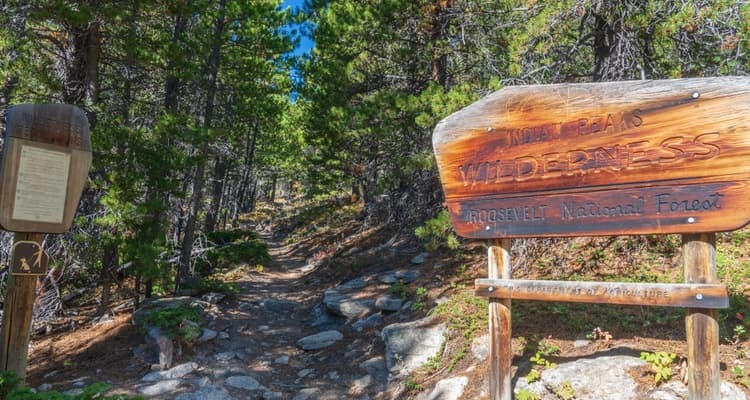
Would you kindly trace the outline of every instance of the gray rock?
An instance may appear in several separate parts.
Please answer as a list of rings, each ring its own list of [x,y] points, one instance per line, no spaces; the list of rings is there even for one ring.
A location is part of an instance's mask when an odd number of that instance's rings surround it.
[[[284,300],[266,299],[262,303],[265,310],[278,314],[287,315],[291,314],[298,310],[302,305],[296,302]]]
[[[326,331],[313,335],[305,337],[297,341],[297,345],[304,350],[315,350],[327,347],[332,345],[343,338],[343,335],[339,332],[335,330],[329,330],[331,331]]]
[[[392,295],[384,295],[377,298],[375,304],[378,309],[385,311],[391,311],[391,312],[400,310],[403,304],[403,299],[400,297]]]
[[[480,361],[484,361],[487,359],[489,351],[489,333],[484,335],[476,338],[472,341],[471,348],[472,354]]]
[[[238,305],[238,309],[241,311],[249,311],[253,309],[254,307],[255,306],[251,303],[247,302],[243,302]]]
[[[312,319],[311,326],[323,330],[331,330],[338,329],[346,323],[346,318],[328,312],[324,303],[320,303],[314,307],[312,311]]]
[[[648,396],[648,400],[684,400],[688,398],[688,391],[687,386],[677,381],[670,381],[651,391]],[[742,390],[734,384],[727,382],[722,382],[720,387],[721,399],[724,400],[747,400],[748,398]]]
[[[175,398],[175,400],[234,400],[227,390],[221,387],[213,385],[209,385],[201,387],[198,391],[189,393],[185,393],[180,395]]]
[[[446,324],[436,324],[434,318],[428,317],[416,321],[393,324],[385,327],[381,332],[381,337],[385,343],[386,353],[386,363],[391,374],[400,374],[405,375],[419,367],[438,352],[442,344],[446,339]]]
[[[362,294],[360,291],[356,290],[347,291],[339,287],[332,289],[324,291],[323,303],[326,307],[328,311],[336,315],[342,316],[350,319],[362,317],[375,311],[375,299]]]
[[[39,392],[45,392],[51,390],[53,387],[53,385],[49,383],[44,383],[40,385],[39,386],[37,389]]]
[[[249,391],[259,390],[261,387],[260,383],[252,377],[245,375],[240,375],[238,376],[233,376],[229,377],[225,380],[225,384],[232,387]]]
[[[423,252],[411,258],[410,262],[413,264],[418,265],[424,263],[425,259],[429,254],[430,253]]]
[[[627,370],[645,365],[645,361],[631,356],[618,355],[601,357],[590,359],[580,359],[573,362],[566,363],[547,369],[542,373],[541,380],[528,385],[525,377],[520,378],[516,384],[515,391],[524,388],[537,394],[543,399],[556,399],[554,392],[566,382],[572,386],[577,400],[644,400],[637,394],[637,384]]]
[[[416,400],[456,400],[460,398],[463,393],[464,389],[468,383],[468,377],[459,376],[441,380],[437,383],[433,389],[433,390],[428,393],[422,393],[416,397]]]
[[[212,292],[210,293],[204,294],[201,298],[202,300],[212,304],[217,304],[219,303],[226,298],[226,295],[225,295],[221,293]]]
[[[194,371],[198,368],[198,364],[194,362],[190,362],[178,365],[168,370],[152,372],[144,376],[141,380],[145,382],[152,382],[156,381],[165,380],[177,379],[182,377]]]
[[[355,331],[360,332],[364,331],[365,329],[378,327],[383,324],[384,319],[382,315],[378,313],[379,314],[373,314],[365,318],[359,320],[352,325],[352,327]]]
[[[274,360],[274,363],[279,364],[285,365],[289,364],[290,358],[288,355],[284,355],[279,357]]]
[[[591,342],[592,341],[584,339],[574,340],[573,347],[576,348],[580,348],[588,346]]]
[[[146,396],[156,396],[175,391],[182,383],[182,381],[178,379],[172,379],[168,380],[159,381],[151,385],[142,386],[138,388],[138,392]]]
[[[263,392],[263,400],[269,400],[282,399],[283,397],[283,393],[279,392],[269,391],[271,390],[267,390]]]
[[[336,371],[332,371],[327,374],[328,379],[335,380],[337,380],[336,381],[340,379],[340,374]]]
[[[297,375],[299,378],[303,378],[315,372],[315,370],[310,368],[306,368],[308,369],[303,369],[298,372]]]
[[[394,270],[383,272],[377,275],[377,279],[381,282],[387,284],[391,284],[396,282],[401,281],[405,284],[411,283],[417,279],[421,276],[421,272],[417,270],[412,270],[400,269],[398,270]]]
[[[198,338],[198,342],[206,342],[210,341],[214,339],[218,336],[218,332],[214,330],[206,328],[203,328],[202,335]]]
[[[159,365],[162,370],[168,369],[172,366],[174,354],[174,345],[172,339],[170,338],[158,328],[155,327],[148,330],[148,337],[155,347],[159,358]]]
[[[308,264],[304,266],[297,269],[297,271],[301,272],[302,273],[307,273],[312,271],[317,267],[313,264]]]
[[[363,369],[368,372],[369,376],[376,383],[381,387],[387,386],[388,380],[388,370],[386,362],[384,358],[379,356],[367,360],[359,364],[359,367]],[[369,382],[363,386],[367,386],[371,383]]]
[[[227,351],[229,352],[223,352],[215,354],[214,358],[218,361],[223,361],[225,362],[230,360],[236,357],[238,353],[231,351]]]
[[[219,332],[218,334],[218,338],[224,340],[226,340],[230,338],[230,335],[226,332]]]
[[[317,399],[319,396],[319,392],[320,392],[318,388],[304,388],[299,391],[292,400],[300,400]]]
[[[199,324],[193,321],[185,319],[181,321],[179,328],[179,336],[187,342],[193,342],[199,339],[202,335],[203,331]]]

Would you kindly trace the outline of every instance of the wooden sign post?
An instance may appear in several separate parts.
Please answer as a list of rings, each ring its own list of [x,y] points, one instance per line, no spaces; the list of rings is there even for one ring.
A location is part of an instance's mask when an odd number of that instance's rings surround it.
[[[71,105],[19,105],[11,108],[7,114],[2,159],[0,166],[0,224],[3,229],[15,232],[13,252],[0,332],[0,369],[14,371],[19,378],[24,379],[26,375],[27,357],[36,287],[38,276],[46,274],[49,259],[42,247],[44,233],[60,233],[68,230],[71,225],[85,184],[92,159],[88,121],[83,111]]]
[[[718,327],[715,309],[728,307],[727,289],[717,281],[713,232],[735,230],[750,222],[750,109],[750,77],[717,78],[507,87],[440,121],[433,135],[433,144],[448,208],[457,234],[472,239],[502,239],[500,245],[489,248],[489,278],[476,281],[476,294],[494,299],[490,305],[491,399],[510,400],[510,299],[686,307],[690,399],[719,400]],[[657,284],[510,280],[510,238],[650,234],[683,233],[684,284]]]

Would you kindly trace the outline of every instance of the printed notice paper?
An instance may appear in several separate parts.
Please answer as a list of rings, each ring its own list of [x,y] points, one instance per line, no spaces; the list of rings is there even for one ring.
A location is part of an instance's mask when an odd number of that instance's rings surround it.
[[[64,213],[71,156],[67,153],[28,146],[22,146],[17,180],[12,219],[50,223],[62,223]]]

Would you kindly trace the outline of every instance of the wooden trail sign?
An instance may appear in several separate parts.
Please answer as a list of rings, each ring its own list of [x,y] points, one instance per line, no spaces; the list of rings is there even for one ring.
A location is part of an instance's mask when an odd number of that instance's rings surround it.
[[[726,77],[720,78],[506,87],[439,122],[433,136],[433,144],[449,211],[458,235],[469,238],[609,235],[727,231],[739,228],[750,222],[750,93],[750,77]]]
[[[6,118],[6,129],[0,174],[0,225],[8,231],[29,232],[62,233],[70,228],[86,181],[92,160],[89,127],[85,113],[75,106],[60,104],[45,104],[39,105],[25,104],[11,107]]]
[[[726,77],[720,78],[510,87],[500,90],[439,122],[433,135],[433,145],[452,223],[458,234],[471,239],[501,239],[488,249],[488,279],[476,279],[475,295],[489,297],[490,353],[490,399],[511,400],[511,299],[685,307],[688,354],[688,388],[690,400],[720,400],[719,345],[717,309],[729,307],[727,288],[717,280],[714,232],[738,229],[750,221],[750,77]],[[536,281],[511,279],[510,254],[512,237],[549,237],[638,234],[683,233],[684,284]]]
[[[15,232],[11,272],[5,297],[0,335],[0,370],[12,370],[22,379],[26,377],[27,356],[36,286],[38,275],[46,273],[49,257],[42,249],[43,233],[61,233],[70,229],[87,178],[92,159],[89,126],[85,113],[75,106],[60,104],[26,104],[12,107],[6,117],[4,140],[0,170],[0,224],[3,229]]]

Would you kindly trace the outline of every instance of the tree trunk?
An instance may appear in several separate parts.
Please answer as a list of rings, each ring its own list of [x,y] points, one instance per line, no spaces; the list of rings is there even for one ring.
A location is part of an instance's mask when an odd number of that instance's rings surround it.
[[[97,316],[102,316],[106,314],[109,308],[111,293],[112,277],[119,263],[119,244],[115,241],[111,241],[104,246],[101,263],[102,265],[100,279],[102,286],[102,294],[101,294],[99,307],[97,311]]]
[[[193,181],[193,193],[184,233],[179,262],[179,269],[177,285],[178,292],[185,281],[192,279],[190,268],[191,256],[197,218],[203,202],[203,189],[205,185],[205,175],[206,159],[209,151],[207,142],[205,140],[200,148],[200,154],[205,158],[199,161]],[[213,45],[208,61],[209,77],[206,99],[203,125],[204,129],[208,129],[212,126],[218,73],[220,62],[221,38],[224,26],[226,0],[221,0],[219,6],[219,15],[215,27]]]
[[[204,228],[204,232],[207,233],[214,231],[218,216],[222,207],[222,200],[224,191],[225,179],[228,167],[225,159],[223,156],[219,156],[216,160],[214,165],[211,201],[211,205],[207,211]]]

